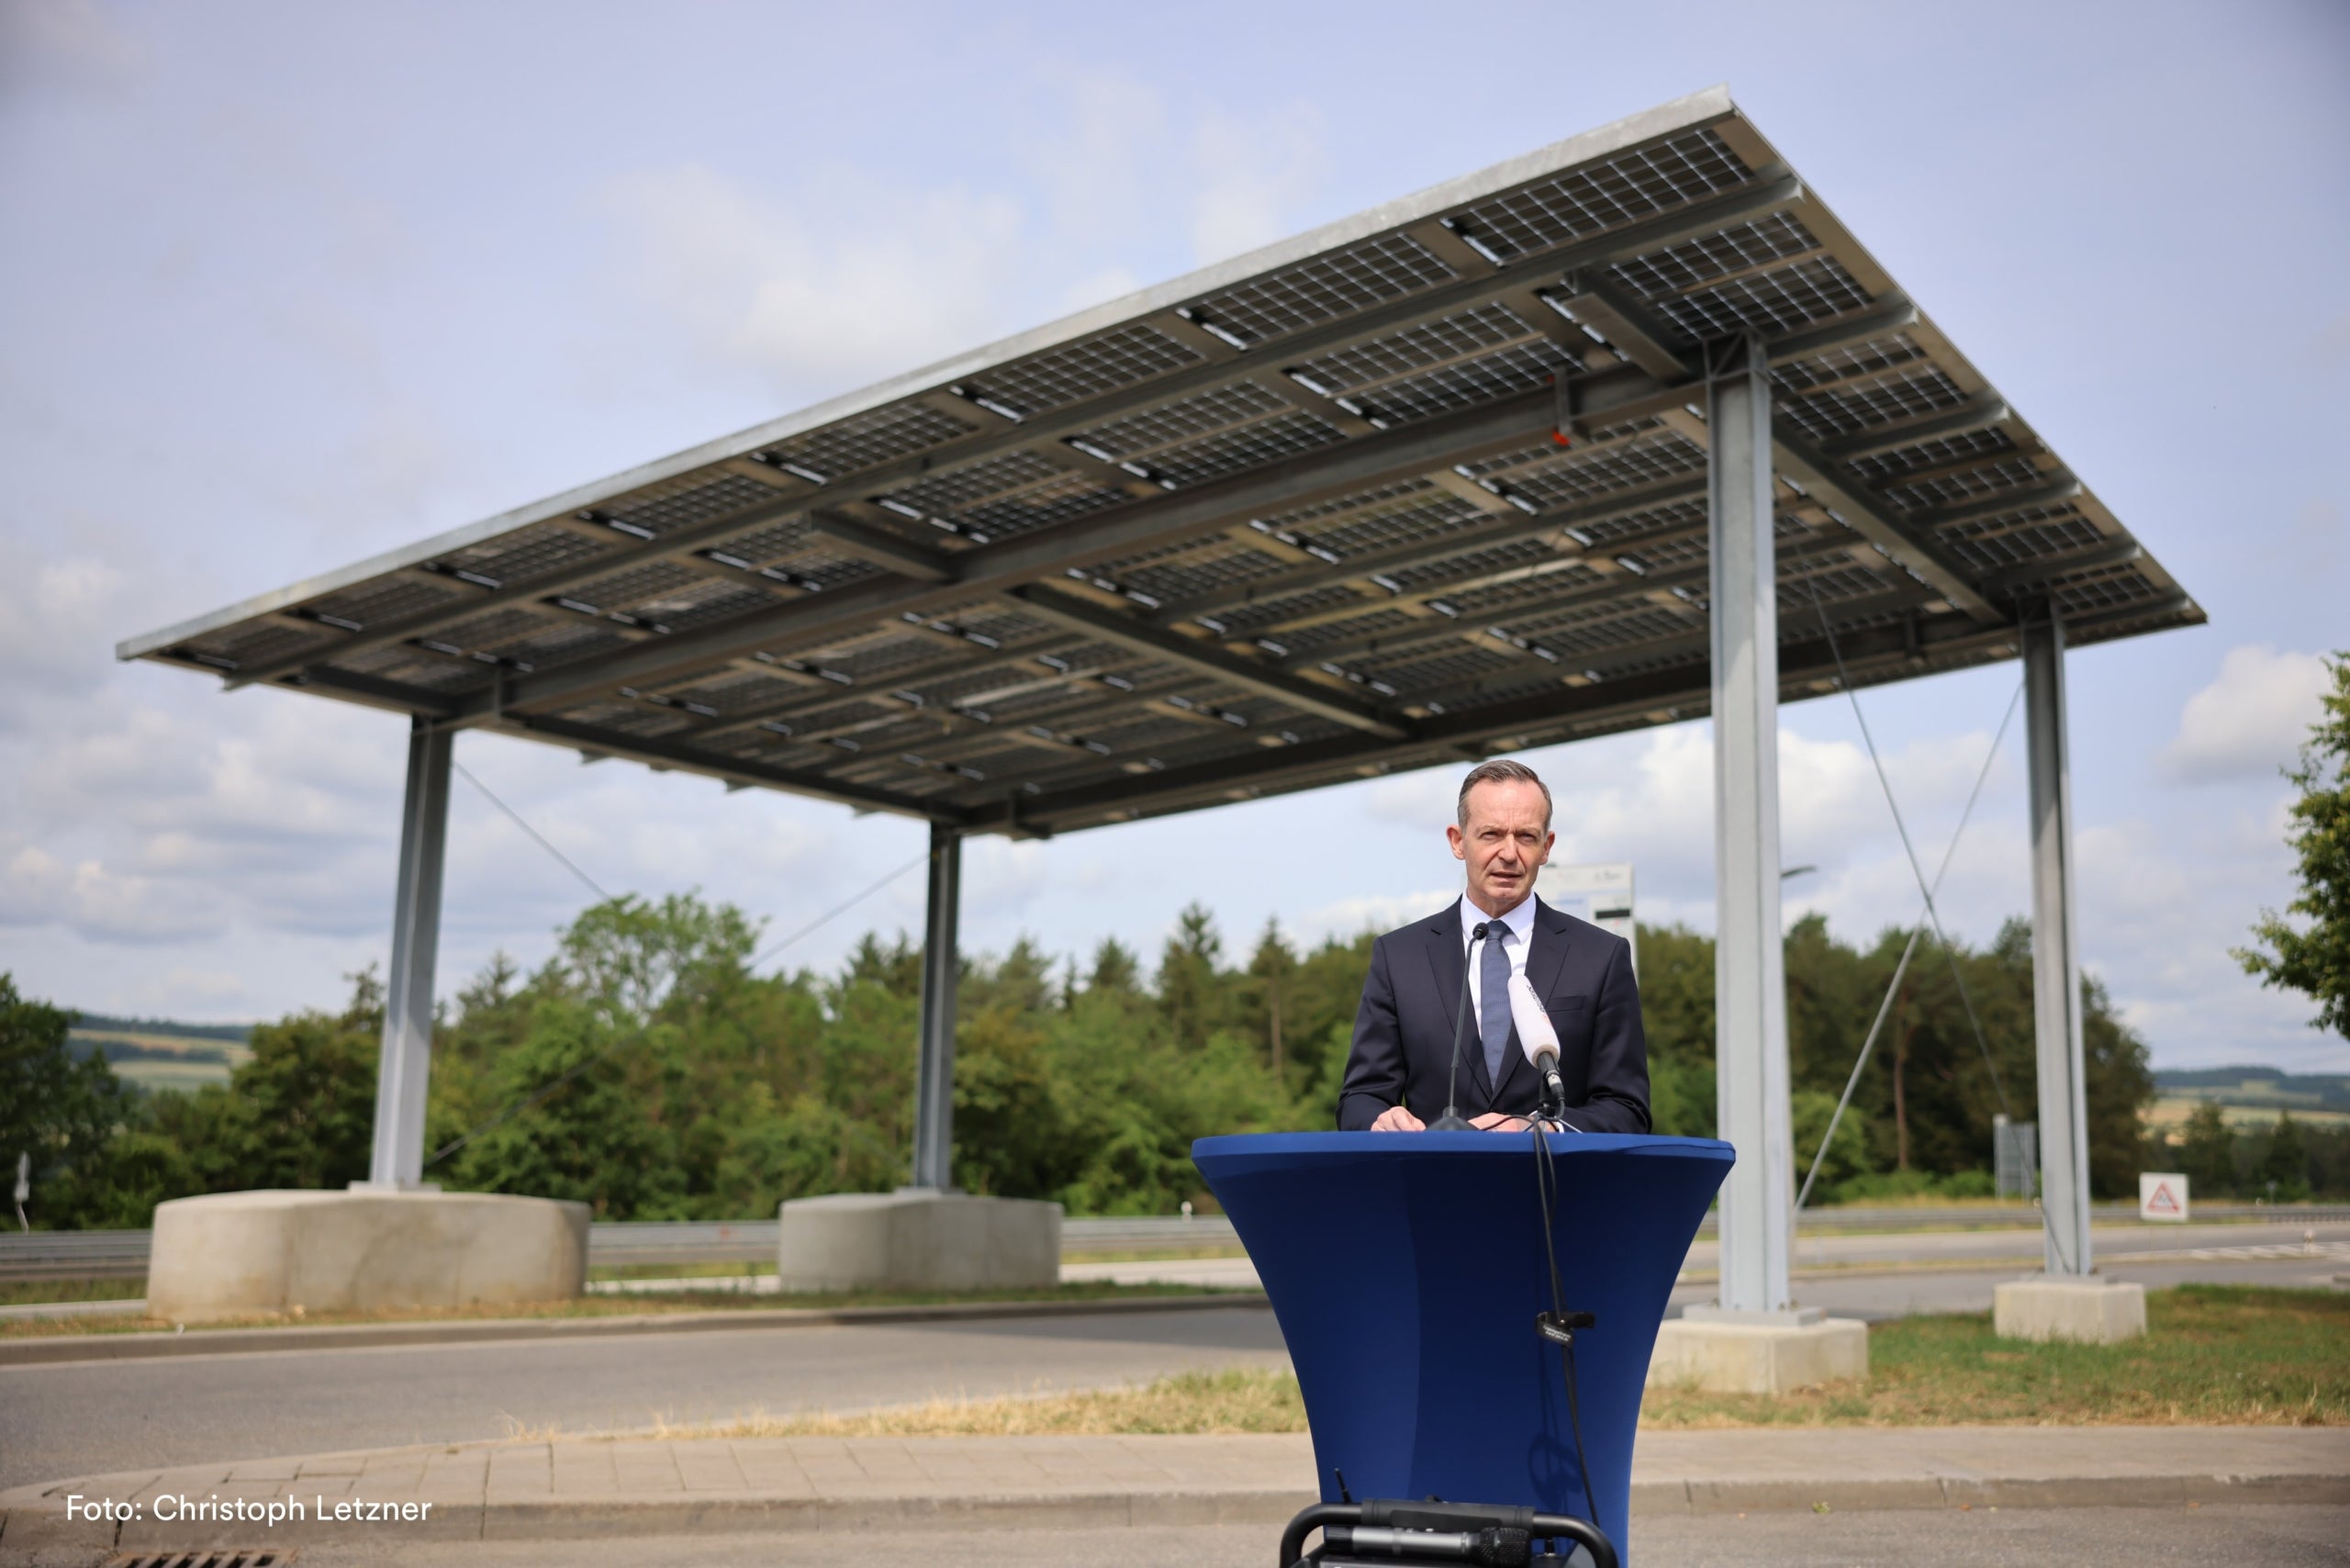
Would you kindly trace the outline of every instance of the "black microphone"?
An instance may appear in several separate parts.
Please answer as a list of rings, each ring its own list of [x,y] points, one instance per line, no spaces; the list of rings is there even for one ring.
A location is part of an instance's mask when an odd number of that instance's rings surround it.
[[[1448,1087],[1448,1101],[1444,1115],[1429,1126],[1428,1130],[1449,1131],[1472,1130],[1470,1124],[1457,1113],[1457,1073],[1465,1024],[1470,1010],[1471,990],[1466,961],[1473,961],[1477,943],[1486,938],[1489,923],[1480,923],[1471,930],[1456,1020]]]

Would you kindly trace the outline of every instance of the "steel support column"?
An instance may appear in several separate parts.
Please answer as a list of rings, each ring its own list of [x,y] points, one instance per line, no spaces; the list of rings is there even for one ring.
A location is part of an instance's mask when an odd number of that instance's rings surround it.
[[[2062,622],[2050,610],[2028,616],[2023,631],[2033,896],[2033,959],[2040,1155],[2046,1272],[2052,1276],[2086,1276],[2092,1272],[2081,976],[2075,914],[2075,886]]]
[[[1737,1149],[1737,1160],[1720,1196],[1720,1305],[1731,1312],[1772,1313],[1789,1306],[1792,1173],[1789,1075],[1781,904],[1777,743],[1778,636],[1774,561],[1772,415],[1768,356],[1759,337],[1709,346],[1707,370],[1712,711],[1714,734],[1717,890],[1718,1129]]]
[[[433,1016],[434,988],[453,735],[420,718],[411,721],[397,882],[390,968],[386,982],[370,1174],[366,1188],[415,1190],[422,1184],[424,1126]]]
[[[931,826],[927,904],[923,958],[923,981],[912,1183],[915,1188],[946,1191],[952,1188],[952,1128],[956,997],[958,970],[957,938],[961,830],[951,824],[934,823]]]

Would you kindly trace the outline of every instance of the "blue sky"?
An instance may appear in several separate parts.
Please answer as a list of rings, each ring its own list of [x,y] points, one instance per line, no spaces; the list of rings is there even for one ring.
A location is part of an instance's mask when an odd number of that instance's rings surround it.
[[[2071,5],[910,6],[0,3],[0,961],[28,991],[94,1010],[240,1019],[328,1002],[386,945],[402,729],[388,717],[111,661],[116,640],[539,497],[1719,82],[1919,301],[2208,609],[2210,626],[2079,653],[2071,668],[2085,952],[2165,1066],[2256,1060],[2350,1070],[2350,1042],[2308,1029],[2305,1002],[2260,991],[2225,955],[2260,909],[2291,896],[2279,770],[2315,711],[2322,654],[2350,642],[2350,490],[2339,464],[2350,348],[2350,12],[2326,4]],[[1068,953],[1112,934],[1152,952],[1188,900],[1209,903],[1238,948],[1271,916],[1306,938],[1408,918],[1458,886],[1439,834],[1453,781],[1429,773],[968,855],[965,941],[998,951],[1023,932]],[[791,930],[920,851],[918,825],[467,734],[458,757],[609,888],[700,888]],[[1712,923],[1708,738],[1698,723],[1532,755],[1560,792],[1562,857],[1637,863],[1644,916]],[[1837,698],[1785,711],[1783,787],[1790,901],[1856,937],[1915,916],[1914,890],[1849,709]],[[501,947],[533,961],[580,901],[577,884],[461,780],[453,811],[442,991]],[[2011,666],[1863,694],[1911,825],[1937,857],[2014,686]],[[1974,941],[2028,905],[2020,736],[2012,734],[1953,869],[1945,913]],[[867,925],[917,925],[921,879],[910,874],[785,955],[826,966]]]

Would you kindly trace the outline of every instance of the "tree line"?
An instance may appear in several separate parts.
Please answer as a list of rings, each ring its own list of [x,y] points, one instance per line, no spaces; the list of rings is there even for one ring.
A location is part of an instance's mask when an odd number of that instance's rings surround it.
[[[907,1177],[922,954],[906,936],[865,935],[836,972],[752,973],[758,928],[738,909],[682,895],[597,903],[561,932],[553,957],[527,975],[501,955],[442,1006],[435,1026],[425,1175],[445,1187],[579,1199],[604,1219],[748,1218],[796,1195],[889,1189]],[[1112,939],[1080,963],[1022,940],[1002,955],[966,958],[958,985],[955,1177],[970,1192],[1058,1199],[1074,1214],[1164,1213],[1208,1199],[1188,1158],[1192,1139],[1212,1133],[1328,1128],[1370,949],[1370,934],[1302,948],[1270,923],[1243,952],[1229,952],[1209,911],[1185,909],[1154,964]],[[302,1012],[256,1028],[228,1085],[142,1093],[65,1047],[72,1014],[0,987],[0,1155],[34,1154],[36,1222],[51,1227],[144,1226],[159,1200],[204,1192],[273,1187],[337,1188],[367,1172],[383,998],[370,971],[339,1012]],[[1994,1114],[2035,1115],[2029,929],[2012,921],[1984,948],[1921,946],[1893,998],[1879,1041],[1822,1169],[1816,1202],[1915,1193],[1988,1194]],[[1807,1167],[1897,965],[1904,932],[1852,945],[1812,915],[1792,927],[1785,947],[1798,1163]],[[1668,925],[1640,931],[1639,964],[1658,1131],[1702,1137],[1714,1133],[1713,941]],[[2093,980],[2086,993],[2092,1183],[2102,1195],[2133,1194],[2152,1083],[2144,1047]]]
[[[2232,1124],[2219,1104],[2205,1101],[2191,1112],[2164,1165],[2188,1176],[2190,1203],[2227,1198],[2288,1203],[2318,1196],[2350,1195],[2350,1125],[2308,1125],[2281,1111],[2271,1123]]]

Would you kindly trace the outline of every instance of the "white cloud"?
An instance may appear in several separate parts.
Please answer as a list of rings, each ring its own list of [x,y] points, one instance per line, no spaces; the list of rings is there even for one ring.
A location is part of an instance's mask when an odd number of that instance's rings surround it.
[[[2321,712],[2320,698],[2333,684],[2322,658],[2259,644],[2234,647],[2224,655],[2218,678],[2187,700],[2176,735],[2161,754],[2161,767],[2173,778],[2191,783],[2236,778],[2274,778],[2281,767],[2290,764]]]
[[[214,914],[214,899],[181,896],[193,890],[173,889],[169,896],[151,878],[117,873],[95,859],[69,865],[39,846],[26,844],[0,863],[0,925],[22,926],[62,924],[84,937],[103,942],[149,943],[184,939],[204,932]]]
[[[144,40],[118,24],[96,0],[13,0],[0,6],[0,84],[27,84],[46,82],[84,88],[120,89],[139,80],[151,61]]]
[[[952,188],[921,189],[865,176],[834,174],[786,201],[757,192],[707,166],[690,164],[624,175],[609,188],[607,207],[624,232],[639,286],[650,300],[686,328],[696,349],[717,363],[758,367],[787,391],[837,390],[936,359],[1000,332],[1022,258],[1019,208],[1004,195]]]
[[[1360,895],[1331,902],[1308,912],[1299,918],[1292,937],[1310,946],[1326,938],[1348,940],[1367,930],[1382,934],[1442,909],[1449,902],[1460,897],[1460,886],[1455,885],[1424,891],[1393,895]]]
[[[1709,924],[1714,848],[1712,740],[1708,724],[1690,723],[1526,754],[1554,791],[1557,863],[1633,861],[1645,913]],[[1819,880],[1789,884],[1788,908],[1830,907],[1857,931],[1914,918],[1919,895],[1867,753],[1853,742],[1818,739],[1784,728],[1779,741],[1782,861],[1818,868]],[[1886,765],[1929,876],[1936,868],[1991,741],[1987,733],[1921,738],[1892,752]],[[1371,815],[1398,824],[1440,824],[1451,815],[1458,773],[1432,770],[1381,782],[1368,795]],[[1965,884],[1981,863],[1962,847],[1950,873],[1953,890]],[[1995,784],[2012,785],[2016,771],[2004,764],[1994,774]]]
[[[2341,1044],[2305,1028],[2312,1009],[2306,998],[2260,989],[2230,955],[2229,948],[2247,944],[2254,913],[2287,882],[2286,851],[2271,828],[2274,812],[2245,811],[2181,831],[2138,818],[2081,829],[2077,868],[2085,966],[2106,980],[2126,1018],[2155,1045],[2165,1066],[2215,1065],[2249,1060],[2317,1069],[2340,1062]]]
[[[1150,209],[1169,172],[1163,167],[1169,137],[1170,114],[1162,94],[1125,72],[1094,68],[1065,68],[1047,73],[1051,91],[1034,104],[1045,123],[1023,140],[1022,158],[1045,190],[1045,213],[1055,233],[1068,243],[1136,233],[1148,226]]]
[[[0,667],[10,673],[0,688],[0,735],[28,721],[36,704],[84,698],[103,681],[106,666],[92,655],[98,653],[100,618],[121,602],[128,584],[121,570],[91,554],[62,558],[37,553],[22,542],[0,533],[0,579],[12,585],[8,614],[0,615]]]
[[[1322,182],[1327,161],[1321,118],[1309,106],[1293,105],[1283,110],[1250,119],[1214,110],[1204,117],[1193,138],[1201,187],[1192,199],[1192,250],[1202,264],[1236,255],[1278,240],[1296,228],[1288,214]]]

